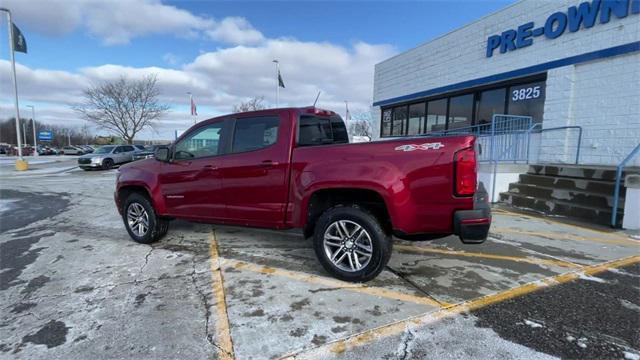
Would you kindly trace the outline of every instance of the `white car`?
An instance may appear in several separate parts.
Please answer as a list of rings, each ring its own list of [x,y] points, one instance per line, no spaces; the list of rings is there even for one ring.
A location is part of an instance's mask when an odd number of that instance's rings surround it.
[[[66,146],[62,148],[62,153],[65,155],[82,155],[86,152],[82,149],[74,146]]]

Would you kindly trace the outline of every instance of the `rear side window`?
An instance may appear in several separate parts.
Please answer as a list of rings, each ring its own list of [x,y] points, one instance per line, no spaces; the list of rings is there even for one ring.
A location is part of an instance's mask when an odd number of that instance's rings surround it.
[[[333,143],[347,143],[349,142],[347,130],[345,124],[340,117],[336,116],[331,118],[331,124],[333,136]]]
[[[267,147],[277,142],[277,137],[279,122],[278,117],[258,117],[256,118],[244,118],[236,120],[232,148],[233,153],[252,151]]]
[[[124,152],[128,152],[133,151],[135,150],[133,146],[124,146]]]
[[[299,126],[299,130],[298,145],[303,146],[307,146],[340,143],[348,143],[348,137],[345,124],[339,116],[334,116],[330,118],[321,117],[310,115],[304,115],[300,117]]]

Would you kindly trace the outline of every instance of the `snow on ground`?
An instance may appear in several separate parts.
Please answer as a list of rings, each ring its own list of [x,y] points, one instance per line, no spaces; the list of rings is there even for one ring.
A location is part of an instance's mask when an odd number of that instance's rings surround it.
[[[525,320],[524,323],[529,326],[533,328],[539,328],[543,327],[543,325],[539,323],[533,321],[527,320]]]
[[[15,199],[0,199],[0,214],[10,211],[13,207],[13,203],[17,202],[19,200]]]
[[[597,282],[600,283],[606,283],[607,281],[601,278],[596,277],[588,275],[584,273],[580,273],[579,276],[580,279]]]
[[[77,156],[40,156],[36,157],[32,156],[26,156],[22,158],[24,158],[28,163],[30,165],[46,164],[70,160],[77,158]],[[0,166],[14,166],[17,159],[17,156],[8,156],[4,157],[0,157]]]
[[[628,352],[626,350],[624,353],[624,358],[628,360],[640,360],[640,354]]]

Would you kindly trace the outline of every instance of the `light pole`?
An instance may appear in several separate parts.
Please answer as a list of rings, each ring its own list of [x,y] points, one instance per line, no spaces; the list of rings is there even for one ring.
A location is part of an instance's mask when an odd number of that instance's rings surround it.
[[[26,105],[26,107],[31,108],[32,114],[32,120],[33,134],[34,152],[33,156],[38,156],[37,145],[36,130],[35,117],[35,113],[34,106],[32,105]]]

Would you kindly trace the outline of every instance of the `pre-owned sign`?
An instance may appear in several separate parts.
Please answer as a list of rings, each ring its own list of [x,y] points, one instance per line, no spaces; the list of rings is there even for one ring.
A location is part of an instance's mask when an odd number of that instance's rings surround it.
[[[569,33],[593,27],[596,23],[596,19],[600,24],[608,23],[612,16],[623,18],[631,14],[640,14],[640,0],[594,0],[590,2],[584,2],[576,6],[569,7],[566,12],[555,12],[547,18],[543,26],[536,27],[533,21],[519,26],[515,29],[506,30],[499,35],[493,35],[487,38],[486,57],[492,57],[495,50],[499,49],[500,53],[504,53],[532,45],[535,38],[543,35],[549,39],[554,39],[564,34],[568,28]]]

